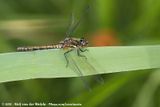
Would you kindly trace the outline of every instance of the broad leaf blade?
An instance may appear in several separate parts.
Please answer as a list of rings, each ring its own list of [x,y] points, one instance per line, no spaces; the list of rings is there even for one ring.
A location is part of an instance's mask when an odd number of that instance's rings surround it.
[[[64,57],[63,52],[60,50],[47,50],[45,51],[23,52],[16,52],[10,53],[0,54],[0,82],[14,81],[21,80],[39,78],[58,78],[71,77],[75,77],[79,76],[71,69],[66,67],[66,61]],[[119,72],[138,70],[146,69],[159,68],[160,68],[160,45],[151,46],[124,46],[102,47],[89,47],[89,52],[84,53],[87,58],[88,63],[92,64],[96,69],[102,68],[101,72],[88,72],[82,71],[83,75],[85,76],[90,75],[110,73]],[[93,59],[89,57],[94,57],[94,62]]]

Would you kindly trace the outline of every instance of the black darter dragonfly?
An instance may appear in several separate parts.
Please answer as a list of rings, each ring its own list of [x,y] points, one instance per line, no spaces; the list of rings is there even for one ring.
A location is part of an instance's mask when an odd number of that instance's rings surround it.
[[[88,42],[86,39],[82,38],[75,38],[71,37],[73,33],[80,23],[80,22],[85,14],[88,10],[89,7],[87,7],[77,23],[74,24],[74,17],[72,13],[71,18],[69,25],[68,31],[66,32],[65,39],[61,41],[57,44],[46,45],[40,46],[33,46],[19,47],[18,46],[17,51],[33,51],[38,50],[55,49],[63,49],[67,50],[64,54],[64,56],[66,60],[67,64],[65,65],[68,66],[71,60],[74,67],[74,71],[76,71],[81,78],[81,79],[83,82],[86,88],[90,90],[90,88],[87,82],[84,80],[83,75],[80,68],[79,67],[72,58],[72,60],[69,59],[68,54],[73,51],[76,50],[77,55],[80,57],[84,57],[84,60],[87,60],[86,56],[85,56],[80,53],[87,51],[89,50],[85,49],[86,46],[87,48]],[[96,76],[95,80],[96,79],[99,82],[103,82],[103,80],[100,76]],[[88,67],[89,65],[91,69],[92,67],[92,70],[95,70],[93,66],[92,65],[88,63]]]

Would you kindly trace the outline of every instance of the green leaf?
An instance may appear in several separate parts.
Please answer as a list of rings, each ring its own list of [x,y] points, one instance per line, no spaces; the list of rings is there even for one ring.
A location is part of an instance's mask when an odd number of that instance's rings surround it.
[[[85,62],[90,64],[97,72],[90,72],[85,68],[81,70],[84,76],[90,75],[101,74],[119,72],[138,70],[147,69],[160,68],[160,45],[154,45],[152,46],[121,46],[99,47],[89,47],[88,50],[90,51],[82,53],[87,57],[86,62],[84,58],[83,57],[84,61],[83,62],[79,59],[80,60],[76,60],[79,58],[74,51],[73,53],[72,51],[73,57],[74,61],[78,67],[82,67],[80,65]],[[16,52],[10,53],[0,54],[0,82],[4,82],[21,80],[39,78],[55,78],[74,77],[78,77],[77,73],[72,70],[71,67],[66,67],[66,61],[63,54],[65,52],[62,50],[54,49],[52,50],[37,51],[29,52]]]

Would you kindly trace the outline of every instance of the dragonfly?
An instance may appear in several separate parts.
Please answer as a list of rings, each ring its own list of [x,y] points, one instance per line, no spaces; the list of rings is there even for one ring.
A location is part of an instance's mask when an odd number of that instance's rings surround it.
[[[68,54],[71,52],[76,50],[76,52],[78,56],[79,57],[83,57],[85,61],[86,59],[87,61],[87,57],[84,55],[80,53],[82,53],[87,51],[89,50],[85,48],[88,46],[89,42],[84,37],[80,38],[76,38],[72,37],[73,32],[74,32],[80,23],[83,18],[83,17],[87,12],[89,8],[89,5],[85,10],[83,14],[81,16],[79,20],[75,23],[75,21],[73,13],[72,13],[69,25],[68,24],[68,29],[65,35],[65,39],[56,44],[47,45],[37,46],[29,46],[17,47],[17,51],[21,52],[21,51],[25,52],[23,51],[34,51],[39,50],[56,49],[64,49],[68,51],[64,52],[64,56],[66,60],[67,64],[66,65],[67,68],[70,62],[68,61],[71,61],[74,66],[75,67],[72,67],[73,70],[77,72],[77,74],[81,77],[81,81],[82,80],[84,84],[87,89],[91,90],[90,86],[88,84],[83,77],[83,73],[82,73],[80,68],[79,67],[76,63],[74,59],[69,59]],[[97,81],[101,81],[103,84],[103,78],[99,76],[97,76],[96,79]],[[95,71],[94,67],[90,64],[88,62],[88,66],[93,70]]]
[[[69,60],[67,58],[67,54],[75,49],[77,50],[77,55],[81,57],[85,57],[85,56],[80,54],[80,52],[84,52],[88,50],[86,49],[82,49],[85,47],[87,47],[88,43],[88,42],[84,37],[80,38],[77,38],[71,37],[71,35],[73,32],[77,27],[79,25],[82,18],[81,16],[80,20],[72,27],[72,26],[74,22],[74,17],[72,12],[71,22],[70,22],[68,31],[66,32],[65,39],[61,41],[57,44],[46,45],[38,46],[29,46],[19,47],[18,46],[17,51],[21,52],[19,51],[33,51],[40,50],[55,49],[65,49],[69,50],[65,52],[64,55],[67,62],[66,66],[68,66],[69,62]]]

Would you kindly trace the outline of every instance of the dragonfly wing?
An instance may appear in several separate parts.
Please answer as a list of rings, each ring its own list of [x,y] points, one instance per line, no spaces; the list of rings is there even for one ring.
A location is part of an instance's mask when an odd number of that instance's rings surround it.
[[[69,67],[74,71],[75,71],[80,78],[84,84],[85,88],[90,91],[91,91],[91,89],[88,83],[85,79],[80,67],[78,65],[74,59],[71,54],[71,53],[72,52],[68,53]]]
[[[73,27],[75,20],[73,13],[72,11],[71,17],[69,22],[68,29],[65,35],[66,38],[71,36],[72,27]]]
[[[85,72],[87,75],[87,72],[91,72],[96,74],[98,71],[94,68],[92,64],[91,64],[87,61],[86,57],[84,57],[78,56],[76,51],[78,50],[73,50],[72,52],[68,53],[69,63],[69,67],[73,70],[80,76],[82,80],[85,85],[85,87],[89,87],[89,86],[85,79],[84,78],[83,72]],[[94,75],[96,76],[93,76],[96,81],[103,84],[104,82],[103,78],[99,75]]]
[[[89,9],[89,6],[87,5],[87,6],[81,16],[80,19],[75,23],[75,19],[73,13],[71,14],[71,19],[70,20],[69,26],[67,31],[65,37],[69,37],[72,36],[73,33],[80,24],[81,21],[84,17],[88,11]],[[74,24],[75,23],[75,24]]]
[[[87,72],[91,72],[97,74],[99,70],[100,71],[101,70],[100,68],[97,72],[97,68],[96,70],[95,68],[90,62],[89,64],[88,58],[85,57],[87,56],[83,57],[85,56],[81,54],[83,52],[78,49],[78,50],[76,51],[81,52],[79,56],[78,59],[75,59],[79,61],[77,62],[80,64],[78,64],[80,67],[81,68]],[[96,81],[102,84],[104,83],[104,82],[103,78],[99,75],[95,75],[94,78]],[[97,66],[99,65],[97,64],[96,64]],[[89,54],[89,56],[90,56],[90,55]],[[81,58],[81,56],[82,56],[82,57]],[[90,58],[91,60],[91,57]],[[92,59],[93,59],[93,58],[92,57]],[[95,62],[95,61],[94,60],[94,62]]]

